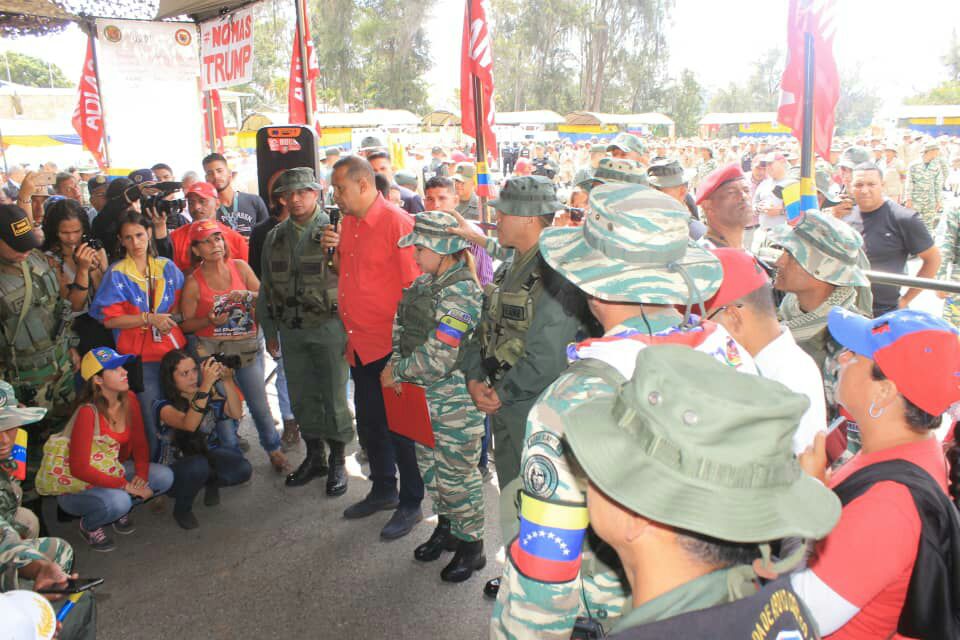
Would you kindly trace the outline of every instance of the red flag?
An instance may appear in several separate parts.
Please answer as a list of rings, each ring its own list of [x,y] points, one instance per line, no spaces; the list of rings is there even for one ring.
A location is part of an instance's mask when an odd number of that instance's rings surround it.
[[[223,116],[221,101],[218,90],[214,89],[208,92],[204,92],[202,106],[204,143],[206,150],[210,148],[208,104],[207,96],[209,95],[213,104],[214,132],[216,149],[218,153],[224,153],[224,137],[226,133]]]
[[[72,120],[72,125],[80,137],[84,148],[90,152],[101,169],[106,168],[106,140],[100,96],[97,82],[93,48],[95,44],[91,35],[88,39],[88,44],[82,73],[78,87],[78,99]]]
[[[294,38],[288,92],[288,119],[291,124],[305,124],[307,120],[304,102],[299,33]],[[304,20],[304,31],[307,44],[308,71],[310,80],[309,95],[314,98],[311,102],[315,108],[316,80],[320,73],[315,51],[310,37],[308,20]]]
[[[493,62],[490,33],[482,0],[466,0],[462,47],[460,100],[461,104],[461,123],[463,134],[477,138],[477,124],[475,120],[474,78],[478,78],[481,87],[482,111],[485,122],[482,124],[483,138],[487,153],[495,157],[497,153],[496,139],[492,128],[495,115],[493,101],[494,84],[493,75]],[[486,158],[478,158],[477,176],[478,184],[478,195],[483,196],[489,195],[486,167]]]
[[[812,34],[815,56],[813,107],[814,111],[814,150],[823,158],[829,158],[835,119],[835,111],[840,92],[839,77],[832,49],[835,27],[835,9],[833,0],[790,0],[788,23],[788,58],[781,82],[781,97],[778,113],[778,122],[792,129],[794,135],[802,142],[804,89],[805,43],[804,33]]]

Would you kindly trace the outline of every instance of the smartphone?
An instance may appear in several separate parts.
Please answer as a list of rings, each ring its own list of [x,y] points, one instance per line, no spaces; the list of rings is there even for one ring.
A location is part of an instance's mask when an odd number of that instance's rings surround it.
[[[38,187],[48,187],[54,185],[56,176],[55,172],[46,171],[35,173],[33,182]],[[46,188],[42,191],[46,192]]]
[[[105,580],[102,578],[94,578],[90,579],[68,579],[67,583],[63,588],[57,587],[35,591],[41,594],[70,594],[83,592],[101,585]]]

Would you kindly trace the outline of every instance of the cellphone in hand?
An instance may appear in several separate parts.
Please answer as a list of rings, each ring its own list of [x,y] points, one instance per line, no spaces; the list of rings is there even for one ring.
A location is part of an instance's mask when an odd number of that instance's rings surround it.
[[[37,593],[44,594],[71,594],[83,592],[99,586],[104,582],[104,578],[94,578],[90,579],[68,579],[67,584],[62,587],[56,587],[45,589],[37,590]]]
[[[33,181],[37,187],[44,187],[43,192],[46,192],[46,188],[55,184],[56,173],[49,171],[43,171],[35,174]]]

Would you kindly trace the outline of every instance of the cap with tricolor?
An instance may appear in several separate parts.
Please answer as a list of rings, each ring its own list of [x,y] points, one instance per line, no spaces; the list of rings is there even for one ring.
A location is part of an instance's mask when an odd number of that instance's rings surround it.
[[[82,358],[80,371],[81,377],[85,380],[89,380],[95,375],[106,369],[114,369],[122,366],[135,357],[132,355],[123,355],[119,354],[113,349],[106,347],[98,347],[91,350]]]

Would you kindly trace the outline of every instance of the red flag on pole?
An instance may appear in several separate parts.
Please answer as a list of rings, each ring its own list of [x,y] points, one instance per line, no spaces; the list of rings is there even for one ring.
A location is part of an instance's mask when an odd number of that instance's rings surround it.
[[[477,139],[477,124],[474,84],[475,78],[479,80],[480,87],[483,122],[478,124],[482,132],[485,151],[495,157],[497,153],[496,139],[492,128],[495,115],[493,100],[494,85],[493,74],[493,62],[490,33],[485,14],[484,3],[480,0],[466,0],[462,47],[460,100],[461,104],[461,124],[463,133]],[[486,158],[478,157],[478,195],[485,197],[489,195],[489,186],[486,170]]]
[[[835,29],[835,9],[833,0],[790,0],[788,23],[788,58],[781,82],[781,97],[778,112],[778,122],[792,129],[794,135],[802,142],[803,122],[805,39],[805,33],[812,34],[815,50],[815,81],[813,94],[814,114],[814,149],[823,158],[829,158],[835,119],[835,111],[840,92],[839,76],[832,48]]]
[[[306,124],[306,112],[304,104],[303,83],[303,76],[301,68],[301,60],[299,34],[294,37],[288,92],[288,103],[289,123],[294,124]],[[320,74],[319,67],[309,31],[309,23],[305,20],[304,29],[307,46],[308,70],[310,82],[309,92],[311,96],[316,96],[316,80]]]
[[[82,73],[78,87],[78,99],[72,120],[72,125],[80,137],[84,148],[90,152],[101,169],[106,168],[106,138],[104,130],[101,102],[97,80],[93,47],[94,43],[92,36],[88,36],[88,44]]]
[[[202,106],[204,143],[206,149],[210,149],[209,124],[210,118],[208,112],[209,106],[207,96],[209,95],[213,104],[214,134],[214,138],[217,152],[222,154],[224,151],[224,137],[226,133],[223,116],[221,101],[218,90],[214,89],[208,92],[204,92]]]

